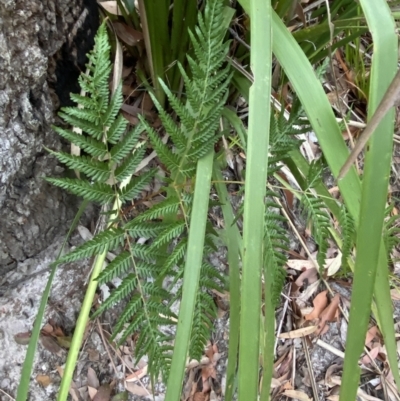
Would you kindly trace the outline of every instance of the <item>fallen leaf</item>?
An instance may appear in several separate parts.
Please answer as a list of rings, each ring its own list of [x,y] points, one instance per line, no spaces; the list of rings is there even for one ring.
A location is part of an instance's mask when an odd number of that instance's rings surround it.
[[[365,355],[361,358],[361,363],[365,365],[371,364],[378,356],[380,351],[380,346],[373,348]]]
[[[116,15],[123,15],[117,3],[117,1],[98,1],[98,5],[99,3],[105,10],[111,14]],[[129,14],[129,13],[126,9],[126,13]]]
[[[314,299],[313,302],[314,307],[311,313],[308,314],[304,316],[306,321],[307,320],[311,320],[319,318],[321,313],[326,307],[328,303],[327,292],[327,290],[320,292]]]
[[[207,399],[207,394],[201,392],[197,392],[194,394],[193,401],[206,401]]]
[[[53,332],[54,331],[53,326],[48,323],[47,322],[41,330],[42,333],[45,334],[51,335]]]
[[[399,301],[400,299],[400,291],[396,288],[392,289],[391,288],[390,292],[392,300],[397,301]]]
[[[98,390],[96,390],[98,389],[89,385],[88,386],[88,393],[91,400],[93,400],[96,395]]]
[[[62,355],[62,349],[57,342],[55,338],[47,336],[41,335],[40,338],[42,344],[44,348],[45,348],[52,353],[57,355],[60,356]]]
[[[93,397],[93,401],[109,401],[111,396],[111,389],[110,385],[106,384],[107,385],[102,385],[99,387],[97,392],[94,398]]]
[[[282,333],[277,337],[281,338],[286,339],[300,338],[313,333],[318,329],[318,326],[308,326],[310,327],[306,327],[295,330],[286,333]]]
[[[130,46],[134,46],[143,39],[143,34],[124,23],[116,21],[112,23],[115,30],[119,38],[128,45]]]
[[[128,375],[125,380],[127,382],[136,382],[146,375],[147,375],[148,370],[148,366],[146,365],[144,368],[140,369],[133,373]]]
[[[28,345],[30,340],[31,334],[31,332],[27,332],[23,333],[18,333],[14,335],[14,339],[17,344],[24,345]]]
[[[377,326],[373,326],[367,331],[365,343],[366,346],[369,346],[373,339],[377,337],[379,332]]]
[[[100,387],[100,383],[98,379],[97,375],[93,368],[89,367],[88,369],[87,378],[87,385],[93,388],[97,389]]]
[[[51,378],[49,376],[45,375],[40,375],[40,374],[36,376],[36,380],[39,384],[45,388],[45,387],[49,386],[52,382]]]
[[[336,294],[329,305],[325,309],[320,315],[320,321],[318,325],[318,330],[316,331],[316,335],[320,335],[323,331],[324,330],[327,323],[330,322],[334,321],[336,316],[337,316],[339,303],[340,302],[340,298],[339,294]]]
[[[301,401],[312,401],[312,398],[309,398],[307,394],[301,391],[297,390],[285,390],[282,394],[290,398],[292,398],[297,399]]]
[[[94,349],[90,348],[88,348],[87,351],[89,356],[89,360],[92,362],[95,362],[99,361],[100,357],[100,355],[98,351]]]

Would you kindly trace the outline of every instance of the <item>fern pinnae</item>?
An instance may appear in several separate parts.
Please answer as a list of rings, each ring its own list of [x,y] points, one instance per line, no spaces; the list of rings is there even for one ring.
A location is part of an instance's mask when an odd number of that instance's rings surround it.
[[[100,274],[96,279],[98,281],[99,285],[104,284],[111,281],[116,277],[120,277],[124,273],[131,267],[132,263],[132,257],[130,253],[124,250],[123,252],[116,256],[117,257],[108,264],[108,265]]]
[[[46,180],[54,185],[67,190],[71,193],[89,200],[95,202],[97,202],[103,205],[111,202],[115,196],[115,192],[113,190],[109,185],[101,183],[92,183],[94,184],[77,179],[59,178],[61,179],[53,178],[45,178]]]
[[[154,205],[149,209],[141,214],[137,216],[132,224],[136,224],[137,222],[141,222],[145,221],[150,220],[162,219],[165,215],[178,213],[180,207],[180,203],[178,198],[174,197],[170,197]]]
[[[137,177],[132,178],[128,184],[120,190],[120,198],[124,201],[129,201],[137,197],[149,184],[154,177],[155,173],[155,170],[150,170]]]
[[[145,152],[145,148],[143,146],[138,149],[135,149],[135,152],[115,169],[114,174],[115,179],[119,182],[121,182],[126,178],[131,176],[135,173],[136,169],[144,157]]]
[[[90,257],[103,252],[107,252],[116,248],[122,244],[124,240],[125,236],[125,231],[119,228],[110,227],[106,230],[98,234],[93,238],[80,246],[68,254],[59,259],[57,263],[64,263],[78,260],[83,258]]]
[[[309,195],[305,192],[301,199],[301,203],[303,204],[308,217],[307,220],[311,222],[313,235],[314,239],[318,246],[317,262],[321,270],[324,268],[328,246],[328,238],[330,238],[330,234],[329,230],[330,224],[330,219],[326,211],[324,202],[317,198]]]
[[[356,235],[355,229],[355,225],[354,221],[344,205],[342,205],[340,214],[339,219],[339,224],[341,228],[342,245],[341,250],[342,254],[341,261],[341,265],[342,269],[347,269],[349,266],[348,260],[351,256],[351,251],[353,247],[354,243],[355,233]]]
[[[56,156],[58,160],[67,166],[71,168],[75,168],[84,173],[88,177],[98,181],[106,181],[110,174],[109,168],[103,163],[88,157],[84,156],[78,156],[72,155],[68,153],[62,152],[54,152],[48,149],[48,152]]]
[[[108,150],[104,143],[97,141],[90,137],[86,137],[82,135],[74,133],[73,131],[60,128],[60,127],[53,126],[53,128],[58,134],[66,139],[70,142],[78,146],[93,157],[104,158],[108,154]]]
[[[106,310],[117,303],[121,302],[125,298],[136,288],[137,284],[137,279],[135,274],[132,273],[125,277],[122,282],[101,305],[91,317],[94,318],[98,316]]]

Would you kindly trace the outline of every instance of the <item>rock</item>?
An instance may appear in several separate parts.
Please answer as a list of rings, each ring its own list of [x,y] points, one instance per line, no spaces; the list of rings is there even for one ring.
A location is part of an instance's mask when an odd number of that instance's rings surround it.
[[[63,143],[50,127],[55,121],[56,109],[68,100],[68,93],[77,89],[76,83],[79,71],[84,69],[85,54],[93,47],[93,38],[99,23],[96,0],[1,0],[0,5],[0,222],[0,273],[4,274],[14,268],[18,263],[37,254],[52,242],[55,237],[66,232],[79,204],[79,200],[46,183],[42,177],[62,174],[64,170],[57,166],[56,160],[45,151],[44,147],[60,149]]]

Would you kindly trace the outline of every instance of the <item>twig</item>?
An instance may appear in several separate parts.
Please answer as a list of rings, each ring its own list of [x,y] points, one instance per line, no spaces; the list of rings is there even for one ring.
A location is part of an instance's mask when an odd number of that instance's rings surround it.
[[[387,113],[395,104],[400,94],[400,69],[389,86],[380,103],[357,142],[350,155],[341,169],[338,176],[338,180],[342,179],[347,173],[358,156],[380,123]]]

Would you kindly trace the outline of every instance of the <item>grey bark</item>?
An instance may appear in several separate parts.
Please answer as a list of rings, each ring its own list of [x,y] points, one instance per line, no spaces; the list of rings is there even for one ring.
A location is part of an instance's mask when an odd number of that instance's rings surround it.
[[[0,275],[16,267],[17,263],[37,254],[52,242],[55,237],[67,231],[68,225],[77,209],[78,200],[51,186],[44,181],[42,177],[59,175],[63,172],[53,157],[48,155],[44,148],[59,149],[63,146],[58,136],[52,131],[51,126],[55,121],[56,110],[62,102],[66,102],[69,91],[74,91],[79,69],[84,69],[84,55],[92,46],[93,37],[98,25],[96,0],[0,0]]]

